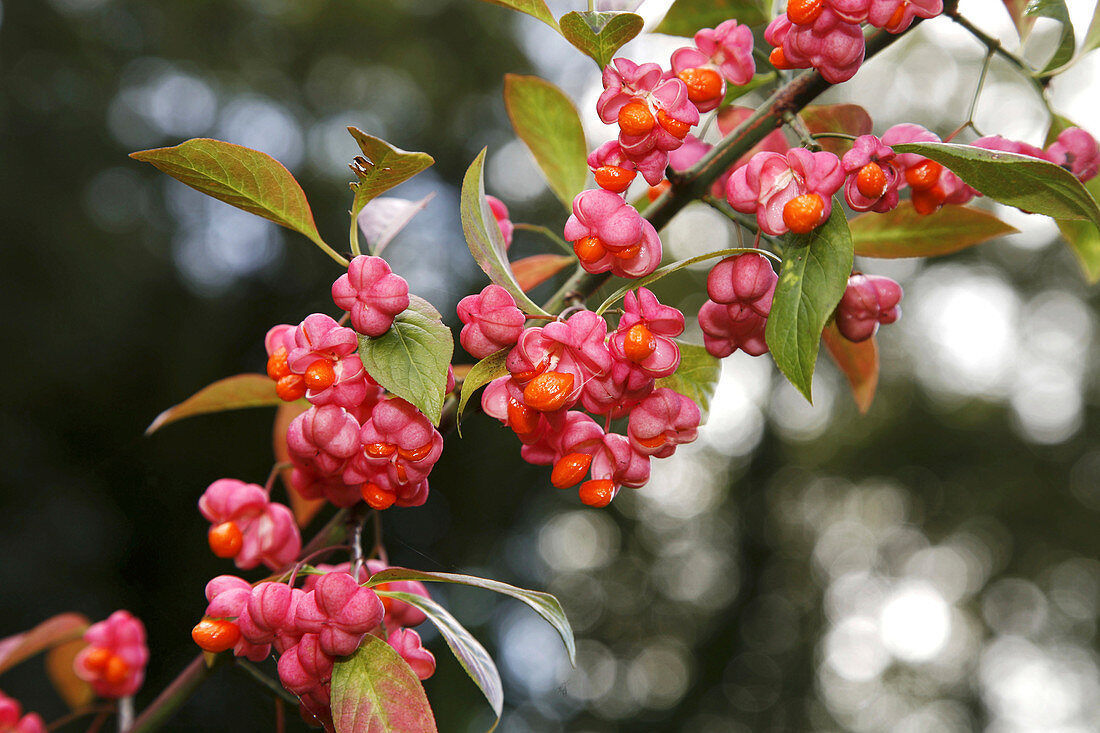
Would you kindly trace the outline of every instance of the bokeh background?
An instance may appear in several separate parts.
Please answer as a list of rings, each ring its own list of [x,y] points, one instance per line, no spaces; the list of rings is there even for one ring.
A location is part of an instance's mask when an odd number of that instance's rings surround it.
[[[1095,642],[1100,605],[1100,423],[1096,299],[1050,221],[1001,209],[1020,233],[938,261],[863,261],[864,270],[898,278],[906,289],[903,320],[880,333],[883,382],[869,415],[858,415],[842,376],[822,357],[810,407],[764,358],[728,358],[708,422],[697,443],[655,464],[650,485],[594,512],[549,484],[547,471],[523,464],[510,433],[482,415],[468,418],[462,439],[450,434],[425,507],[385,512],[385,533],[392,561],[412,567],[479,574],[558,594],[578,635],[578,665],[573,670],[552,630],[517,602],[470,589],[437,588],[437,596],[487,644],[506,682],[504,731],[1057,731],[1100,730],[1100,665]],[[139,710],[196,654],[187,633],[203,611],[203,583],[230,568],[209,554],[195,500],[210,482],[225,475],[262,483],[271,466],[271,409],[189,419],[144,438],[141,432],[158,412],[224,375],[263,370],[266,328],[332,308],[327,289],[338,270],[303,238],[205,197],[126,157],[129,152],[209,135],[265,150],[300,177],[327,240],[338,244],[346,227],[352,124],[438,162],[394,194],[434,201],[388,249],[393,266],[454,325],[456,300],[486,284],[465,248],[458,217],[457,183],[478,150],[489,146],[487,189],[510,205],[514,219],[559,228],[566,217],[509,127],[501,97],[503,73],[536,73],[561,85],[582,107],[593,145],[611,136],[593,115],[598,78],[593,64],[536,21],[474,0],[2,0],[0,7],[0,300],[10,352],[0,363],[0,638],[68,609],[100,619],[121,606],[146,619],[153,654]],[[912,120],[946,135],[964,119],[985,50],[947,20],[927,22],[825,99],[865,104],[881,130]],[[172,730],[271,730],[275,708],[264,692],[228,667],[219,671],[167,727]],[[1042,143],[1047,113],[1010,68],[995,60],[974,119],[982,132]],[[492,721],[488,707],[434,633],[424,631],[441,664],[426,686],[443,731],[484,731]],[[1055,108],[1099,136],[1098,55],[1077,65],[1050,86]],[[708,210],[691,208],[663,233],[676,258],[734,244],[735,234]],[[3,676],[0,687],[51,720],[64,712],[36,659]],[[1017,49],[1008,15],[996,0],[962,0],[961,11]],[[663,281],[659,295],[688,309],[701,304],[705,269]],[[676,39],[653,36],[630,43],[626,56],[665,63]],[[1043,60],[1058,31],[1043,20],[1023,53]],[[1080,37],[1092,15],[1091,1],[1068,0]],[[521,231],[516,251],[538,252],[544,243]],[[650,2],[641,9],[652,21],[662,10]],[[553,2],[558,15],[581,4]]]

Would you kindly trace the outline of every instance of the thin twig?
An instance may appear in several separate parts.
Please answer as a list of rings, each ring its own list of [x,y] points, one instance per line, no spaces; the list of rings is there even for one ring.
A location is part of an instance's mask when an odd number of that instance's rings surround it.
[[[234,666],[245,673],[256,682],[263,687],[278,700],[281,700],[296,705],[298,704],[298,699],[282,687],[280,683],[274,680],[250,662],[242,658],[237,658]]]
[[[380,511],[374,511],[372,517],[374,537],[374,541],[372,549],[372,557],[376,558],[384,564],[389,565],[387,553],[383,541],[382,520]]]
[[[1023,59],[1005,48],[999,40],[987,34],[958,12],[957,7],[953,3],[951,6],[945,5],[944,14],[966,30],[989,50],[1003,58],[1019,71],[1022,76],[1026,78],[1036,91],[1049,114],[1054,114],[1046,95],[1046,84],[1043,79],[1036,78],[1034,69]]]
[[[51,722],[47,727],[47,731],[54,731],[82,717],[94,714],[110,715],[116,711],[116,707],[113,703],[108,705],[91,705],[78,708],[70,712]]]

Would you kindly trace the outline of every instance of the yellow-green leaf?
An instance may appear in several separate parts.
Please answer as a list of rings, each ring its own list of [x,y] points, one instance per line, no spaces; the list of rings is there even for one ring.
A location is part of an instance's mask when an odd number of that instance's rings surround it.
[[[551,189],[568,210],[571,206],[573,198],[585,188],[588,174],[586,140],[577,110],[570,99],[556,86],[538,77],[507,74],[504,83],[504,98],[507,111],[515,132],[531,152]]]
[[[655,30],[659,33],[691,37],[702,28],[712,28],[729,19],[735,19],[740,23],[746,25],[762,25],[770,20],[769,8],[771,4],[755,0],[675,0],[665,17]]]
[[[593,59],[601,70],[610,63],[614,55],[622,46],[640,33],[644,25],[644,19],[637,14],[625,12],[617,12],[573,11],[561,17],[560,24],[562,35],[574,46]]]
[[[411,403],[427,416],[433,425],[439,426],[445,396],[448,368],[453,352],[453,337],[448,327],[442,323],[440,315],[431,304],[419,297],[410,295],[410,307],[396,316],[390,329],[378,337],[360,336],[358,353],[367,372],[381,387]]]
[[[1018,231],[990,213],[979,209],[949,205],[930,215],[920,215],[909,202],[902,202],[896,209],[884,213],[868,212],[850,219],[849,224],[856,255],[879,258],[929,257],[948,254]]]
[[[144,432],[147,436],[162,427],[178,420],[198,415],[246,408],[279,405],[282,401],[275,392],[275,382],[265,374],[246,373],[225,378],[208,385],[184,401],[160,413]]]
[[[807,399],[812,402],[812,379],[824,327],[844,293],[853,264],[853,245],[842,207],[834,201],[831,217],[826,223],[806,235],[789,234],[786,238],[784,256],[765,333],[766,340],[774,360],[780,370]]]
[[[468,169],[464,177],[460,198],[460,214],[467,244],[476,262],[489,277],[491,281],[503,287],[511,293],[519,308],[529,314],[550,315],[530,299],[519,285],[509,265],[503,236],[485,198],[483,173],[486,153],[484,148]],[[491,222],[493,226],[487,226],[486,222]]]

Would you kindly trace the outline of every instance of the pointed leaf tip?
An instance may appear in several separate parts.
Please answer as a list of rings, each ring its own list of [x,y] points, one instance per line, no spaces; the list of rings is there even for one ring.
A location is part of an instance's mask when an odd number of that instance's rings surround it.
[[[516,134],[529,149],[552,190],[568,209],[575,195],[584,189],[588,177],[587,154],[587,143],[577,110],[571,100],[555,85],[538,77],[507,74],[504,83],[504,96],[506,108]]]
[[[225,378],[209,385],[182,402],[161,412],[145,430],[145,435],[150,435],[166,425],[185,418],[198,415],[246,408],[279,405],[283,403],[276,393],[274,381],[264,374],[248,373]]]
[[[508,263],[505,244],[500,230],[485,198],[483,173],[487,149],[483,148],[468,169],[464,177],[460,198],[460,212],[464,234],[469,248],[475,260],[491,281],[505,288],[515,298],[518,308],[529,314],[550,315],[529,298],[520,286]]]
[[[243,210],[260,216],[304,235],[319,245],[323,243],[304,192],[298,182],[286,167],[266,153],[215,139],[195,138],[175,146],[132,152],[129,157],[150,164],[196,190]]]

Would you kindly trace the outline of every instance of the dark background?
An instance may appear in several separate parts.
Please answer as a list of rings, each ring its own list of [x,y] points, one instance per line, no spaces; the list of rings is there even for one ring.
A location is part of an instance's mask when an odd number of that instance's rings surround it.
[[[514,439],[481,415],[468,419],[462,440],[450,434],[426,507],[385,512],[386,540],[393,563],[428,570],[462,570],[559,594],[579,635],[579,671],[571,672],[553,635],[519,604],[479,592],[441,588],[437,596],[484,641],[502,665],[507,711],[501,730],[856,730],[1093,729],[1100,717],[1095,635],[1100,596],[1094,288],[1087,287],[1051,231],[1014,218],[1026,235],[959,254],[943,265],[872,263],[907,286],[906,319],[883,335],[883,385],[869,416],[859,417],[838,374],[822,361],[815,410],[800,406],[767,362],[734,357],[716,404],[717,427],[635,497],[630,491],[601,513],[581,509],[574,493],[551,490],[546,471],[522,463]],[[99,619],[122,607],[146,620],[152,656],[139,710],[196,654],[187,632],[202,614],[204,582],[232,569],[209,554],[195,500],[210,482],[224,475],[262,483],[271,467],[271,409],[195,418],[142,437],[156,413],[222,376],[264,369],[263,335],[269,327],[325,310],[336,267],[304,239],[210,202],[125,154],[208,135],[266,150],[288,164],[309,195],[321,232],[335,245],[346,230],[349,124],[436,159],[433,169],[397,191],[410,199],[437,192],[428,210],[391,246],[390,261],[454,326],[454,302],[485,284],[461,240],[455,186],[480,147],[513,152],[490,164],[489,190],[510,204],[514,219],[560,228],[564,213],[550,195],[505,185],[535,172],[517,156],[500,95],[503,73],[545,73],[568,48],[525,18],[476,2],[4,0],[0,20],[0,216],[0,298],[7,342],[0,419],[0,638],[68,609]],[[961,121],[982,53],[972,46],[947,61],[913,41],[877,63],[919,69],[910,76],[867,76],[877,129],[911,118],[947,133]],[[173,730],[271,730],[275,709],[266,694],[232,669],[221,669],[167,727]],[[488,729],[489,709],[437,637],[426,631],[440,668],[425,685],[443,731]],[[51,721],[64,712],[36,659],[3,676],[0,687]],[[992,134],[1018,121],[1014,106],[1028,93],[994,65],[1001,87],[983,110]],[[931,57],[954,74],[938,105],[917,93]],[[704,270],[665,284],[663,298],[696,305]],[[581,100],[597,77],[589,65],[571,60],[581,75],[555,79]],[[674,250],[706,237],[685,226],[665,239]],[[520,233],[517,251],[537,251],[537,238]],[[959,342],[987,361],[959,362]],[[904,103],[880,111],[905,84]]]

